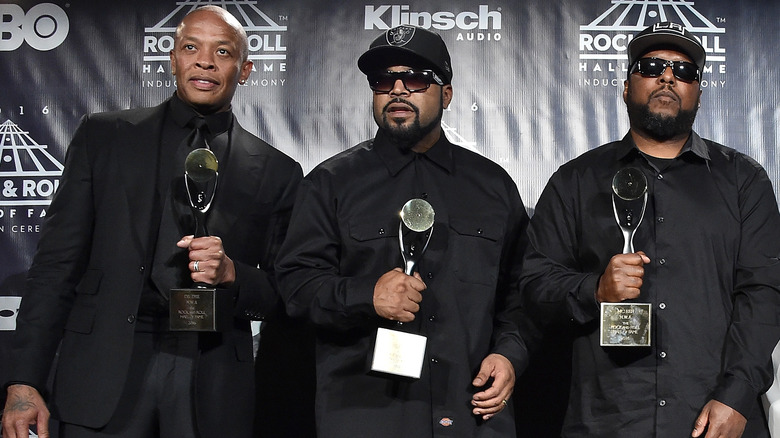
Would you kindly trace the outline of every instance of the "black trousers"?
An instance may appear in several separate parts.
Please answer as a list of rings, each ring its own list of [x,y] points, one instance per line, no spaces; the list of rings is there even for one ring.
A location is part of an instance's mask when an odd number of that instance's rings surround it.
[[[105,427],[96,429],[65,423],[60,423],[60,438],[169,438],[198,437],[194,414],[194,379],[195,363],[198,352],[198,332],[136,331],[131,364],[121,399],[114,415]]]

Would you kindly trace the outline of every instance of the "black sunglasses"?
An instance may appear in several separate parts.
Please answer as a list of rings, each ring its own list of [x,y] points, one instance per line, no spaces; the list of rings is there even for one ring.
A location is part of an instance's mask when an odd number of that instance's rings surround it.
[[[405,71],[379,71],[368,73],[367,78],[371,89],[376,92],[385,93],[392,91],[397,80],[401,80],[406,90],[412,93],[427,90],[431,84],[435,83],[441,86],[445,84],[437,74],[430,70],[421,70],[419,71],[411,70]]]
[[[657,77],[663,74],[667,67],[671,67],[675,78],[688,82],[699,81],[699,69],[695,64],[685,61],[671,61],[652,57],[650,58],[642,58],[635,62],[630,71],[630,74],[638,72],[644,76],[653,77]]]

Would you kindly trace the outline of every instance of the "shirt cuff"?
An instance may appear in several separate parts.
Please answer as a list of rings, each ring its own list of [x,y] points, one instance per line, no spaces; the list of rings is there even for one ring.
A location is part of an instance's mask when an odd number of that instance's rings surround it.
[[[749,383],[736,377],[727,377],[718,387],[715,391],[712,398],[736,410],[746,418],[750,418],[753,413],[754,406],[756,405],[756,400],[759,394],[755,391]]]
[[[572,316],[577,323],[584,324],[590,322],[598,318],[600,313],[600,305],[596,299],[596,293],[600,276],[595,274],[590,274],[585,277],[578,287],[575,297],[571,297],[570,310]]]

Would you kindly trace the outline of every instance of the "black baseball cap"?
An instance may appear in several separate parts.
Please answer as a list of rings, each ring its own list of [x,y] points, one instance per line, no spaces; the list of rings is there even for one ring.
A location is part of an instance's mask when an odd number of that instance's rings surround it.
[[[681,24],[670,22],[660,22],[652,25],[643,30],[630,41],[628,45],[628,57],[629,65],[632,66],[643,55],[652,50],[663,47],[671,47],[676,49],[690,57],[700,70],[703,70],[706,60],[706,55],[705,50],[699,41],[688,31]]]
[[[439,75],[446,85],[451,83],[452,73],[450,56],[446,46],[440,35],[420,27],[408,25],[401,25],[388,30],[376,38],[370,45],[368,50],[358,58],[358,66],[364,74],[396,65],[407,65],[412,67],[429,68]]]

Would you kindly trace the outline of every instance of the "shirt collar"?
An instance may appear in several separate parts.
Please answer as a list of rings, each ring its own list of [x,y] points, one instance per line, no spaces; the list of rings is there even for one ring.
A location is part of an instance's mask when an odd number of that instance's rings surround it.
[[[205,120],[212,138],[213,137],[227,131],[229,129],[232,119],[232,108],[225,111],[215,113],[204,116],[199,113],[192,107],[181,100],[175,92],[174,92],[169,105],[171,116],[177,126],[185,128],[190,120],[195,117],[203,117]]]
[[[427,158],[450,174],[453,169],[452,144],[448,141],[442,129],[439,140],[424,153],[418,153],[408,149],[402,149],[389,141],[384,131],[379,128],[373,143],[373,147],[387,167],[391,175],[396,175],[407,165],[419,156]]]
[[[706,161],[710,160],[709,152],[705,142],[701,138],[695,131],[691,131],[691,134],[687,140],[678,156],[688,153],[691,153]],[[640,153],[640,152],[629,132],[625,135],[616,151],[616,159],[621,160],[633,153]]]

